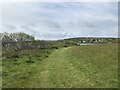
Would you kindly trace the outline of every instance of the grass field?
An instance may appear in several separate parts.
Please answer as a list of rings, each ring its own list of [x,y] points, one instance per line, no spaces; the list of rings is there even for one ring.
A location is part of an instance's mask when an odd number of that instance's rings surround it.
[[[42,88],[46,87],[51,88],[67,87],[71,88],[75,87],[84,88],[107,88],[105,87],[110,88],[118,87],[118,45],[116,44],[102,44],[98,45],[80,46],[75,46],[57,49],[53,51],[45,56],[47,58],[40,58],[38,54],[38,57],[33,57],[31,58],[32,62],[28,63],[28,57],[24,56],[20,58],[15,59],[3,60],[3,88],[30,88]],[[36,52],[37,53],[40,51]]]

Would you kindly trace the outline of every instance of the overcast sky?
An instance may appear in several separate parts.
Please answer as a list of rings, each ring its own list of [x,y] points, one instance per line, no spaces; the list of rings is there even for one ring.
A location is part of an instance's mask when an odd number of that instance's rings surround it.
[[[104,2],[89,2],[91,3],[85,2],[79,2],[75,3],[65,2],[54,3],[54,2],[49,3],[45,2],[25,3],[26,2],[22,3],[8,3],[4,4],[3,9],[3,20],[2,25],[3,23],[3,28],[1,32],[24,32],[32,35],[36,37],[36,39],[42,39],[46,40],[55,39],[60,39],[74,37],[118,37],[118,3],[116,2],[110,2],[112,3]]]

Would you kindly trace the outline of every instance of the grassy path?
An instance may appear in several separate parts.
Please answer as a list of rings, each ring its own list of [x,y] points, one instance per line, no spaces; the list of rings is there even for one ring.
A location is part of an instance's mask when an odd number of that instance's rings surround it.
[[[80,74],[79,75],[79,71],[73,67],[74,66],[70,63],[66,54],[67,49],[70,49],[68,48],[62,48],[64,49],[57,50],[48,58],[45,66],[45,70],[41,72],[42,80],[42,87],[74,87],[78,86],[79,88],[80,84],[79,86],[80,81],[82,85],[83,81],[81,80],[85,80],[85,77]],[[85,82],[88,80],[84,81]]]
[[[107,46],[104,46],[99,49],[95,49],[93,48],[97,46],[93,46],[89,52],[87,52],[88,47],[84,46],[86,47],[72,47],[59,49],[55,51],[46,59],[44,63],[45,63],[43,71],[38,75],[35,76],[41,78],[37,80],[39,80],[38,86],[37,84],[35,87],[39,87],[39,86],[44,88],[45,87],[58,87],[56,88],[63,87],[72,87],[72,88],[76,87],[80,88],[78,87],[103,87],[101,88],[108,87],[117,87],[117,82],[118,84],[117,77],[117,56],[112,53],[116,54],[115,48],[118,49],[115,47],[111,53],[110,50],[107,49],[102,52],[104,54],[101,54],[102,49],[103,49]],[[98,55],[99,54],[101,55],[92,56],[96,54],[96,50]],[[108,50],[109,52],[109,53],[105,55],[105,54],[107,51]],[[82,51],[79,49],[83,49]],[[114,56],[110,57],[112,55]],[[97,47],[99,47],[98,45]]]
[[[45,63],[43,71],[39,73],[41,74],[35,76],[40,78],[39,79],[38,81],[41,83],[39,83],[40,87],[72,87],[81,86],[76,83],[81,81],[82,84],[82,79],[84,79],[84,76],[83,76],[78,73],[79,71],[75,69],[71,63],[70,63],[66,54],[66,51],[70,48],[64,48],[62,49],[61,49],[54,51],[55,52],[51,54],[49,58],[46,59],[44,63]],[[38,85],[39,84],[35,85],[38,86]]]
[[[26,58],[22,58],[16,61],[5,61],[4,63],[3,72],[4,70],[6,76],[3,77],[3,83],[4,87],[13,87],[35,88],[75,88],[79,87],[82,88],[86,88],[84,87],[90,88],[92,87],[93,88],[97,87],[102,88],[110,88],[117,87],[118,85],[118,62],[117,49],[118,51],[117,45],[113,44],[110,45],[100,45],[72,47],[57,49],[49,56],[45,60],[39,61],[36,60],[36,58],[34,59],[35,63],[29,64],[28,64],[24,62],[28,59]],[[15,65],[16,62],[21,64],[18,65]]]

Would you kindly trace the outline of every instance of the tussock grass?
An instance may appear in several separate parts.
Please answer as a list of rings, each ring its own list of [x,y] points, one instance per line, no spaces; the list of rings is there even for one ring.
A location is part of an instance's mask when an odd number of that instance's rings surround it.
[[[73,88],[77,88],[75,87],[84,88],[113,88],[118,87],[118,45],[116,44],[100,44],[100,45],[80,46],[76,46],[64,48],[56,49],[52,54],[50,50],[33,50],[27,51],[27,50],[20,52],[19,51],[19,55],[22,55],[22,57],[16,58],[11,58],[4,60],[3,61],[3,87],[6,88],[46,88],[44,87],[51,88],[66,88],[64,87]],[[28,61],[32,61],[36,63],[26,63]],[[29,55],[31,55],[30,59]]]

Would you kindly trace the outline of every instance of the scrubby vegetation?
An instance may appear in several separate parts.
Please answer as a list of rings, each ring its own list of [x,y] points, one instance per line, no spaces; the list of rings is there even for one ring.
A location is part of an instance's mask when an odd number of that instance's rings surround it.
[[[116,38],[74,38],[61,40],[53,41],[36,40],[33,36],[23,33],[11,33],[13,34],[3,33],[5,34],[1,34],[3,40],[2,41],[2,64],[3,70],[2,74],[3,80],[3,88],[34,88],[49,87],[47,88],[54,87],[68,87],[72,88],[77,87],[88,87],[96,88],[94,87],[103,88],[109,88],[118,87],[118,70],[118,39]],[[81,46],[82,43],[91,43],[94,45],[91,45]]]

